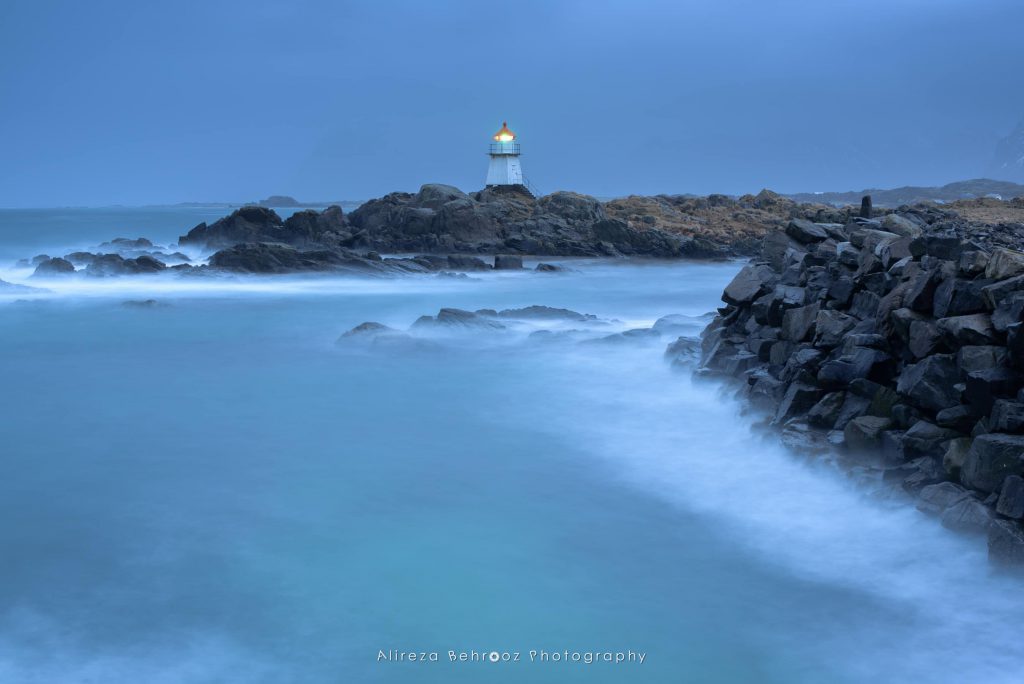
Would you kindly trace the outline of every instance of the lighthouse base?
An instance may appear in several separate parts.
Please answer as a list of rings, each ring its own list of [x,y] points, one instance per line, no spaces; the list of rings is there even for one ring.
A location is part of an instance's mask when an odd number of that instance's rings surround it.
[[[518,155],[505,155],[491,154],[486,182],[486,186],[520,185],[524,184],[521,167]]]

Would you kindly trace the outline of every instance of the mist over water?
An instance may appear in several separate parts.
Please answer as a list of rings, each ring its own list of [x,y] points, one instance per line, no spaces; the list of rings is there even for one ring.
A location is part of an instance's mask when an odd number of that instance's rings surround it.
[[[1020,585],[989,573],[982,542],[953,535],[902,500],[880,499],[824,463],[798,459],[752,428],[753,420],[722,386],[670,368],[661,355],[675,335],[587,342],[678,313],[688,317],[676,334],[696,335],[739,264],[577,261],[568,274],[495,273],[464,279],[227,278],[223,279],[126,278],[48,281],[46,293],[0,297],[0,550],[0,682],[479,682],[716,682],[1019,681],[1024,658],[1017,634],[1023,607]],[[506,309],[537,304],[596,314],[594,322],[524,321],[504,330],[416,330],[417,343],[404,346],[336,345],[339,334],[368,319],[402,329],[443,307]],[[644,651],[644,664],[529,663],[529,650]],[[526,663],[448,663],[448,650],[520,651]],[[441,663],[377,662],[378,650],[439,651]],[[579,331],[545,339],[529,333],[539,328]],[[124,305],[150,298],[156,306]]]

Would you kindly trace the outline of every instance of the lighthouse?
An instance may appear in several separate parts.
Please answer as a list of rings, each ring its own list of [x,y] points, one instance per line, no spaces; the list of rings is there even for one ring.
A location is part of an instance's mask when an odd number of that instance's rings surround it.
[[[489,155],[490,159],[486,182],[486,186],[525,186],[520,161],[520,144],[515,141],[516,135],[507,127],[507,122],[503,122],[501,129],[493,137],[493,141],[489,147]]]

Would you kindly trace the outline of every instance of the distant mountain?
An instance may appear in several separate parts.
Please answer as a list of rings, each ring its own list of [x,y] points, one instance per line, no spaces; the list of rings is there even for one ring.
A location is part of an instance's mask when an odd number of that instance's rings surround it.
[[[989,196],[996,196],[1003,199],[1024,196],[1024,186],[1013,182],[987,179],[974,179],[946,184],[940,187],[930,186],[907,186],[891,189],[870,188],[859,191],[808,193],[789,194],[784,196],[799,202],[813,202],[838,206],[859,204],[863,195],[871,195],[874,206],[895,207],[922,201],[950,202],[962,199],[972,199]],[[1024,131],[1021,139],[1024,141]]]
[[[1007,137],[999,141],[988,173],[994,177],[1017,181],[1024,182],[1024,118]]]

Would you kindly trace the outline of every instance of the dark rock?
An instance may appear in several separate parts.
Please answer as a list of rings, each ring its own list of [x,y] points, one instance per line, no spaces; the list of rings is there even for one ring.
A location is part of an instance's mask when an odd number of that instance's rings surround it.
[[[780,336],[784,339],[794,342],[800,342],[807,338],[814,328],[815,322],[821,306],[816,302],[809,305],[786,310],[783,317]]]
[[[505,325],[485,315],[454,308],[441,308],[436,317],[422,316],[414,322],[413,328],[435,327],[485,329],[504,329]]]
[[[977,413],[972,407],[965,405],[958,405],[938,412],[936,416],[936,424],[942,427],[960,431],[958,432],[969,433],[977,421],[979,417]]]
[[[989,256],[986,252],[978,250],[972,250],[961,253],[958,269],[961,274],[966,276],[973,277],[982,274],[986,269],[989,260]]]
[[[786,225],[786,234],[798,241],[805,244],[819,242],[826,240],[829,236],[828,232],[822,227],[812,222],[802,219],[793,219]]]
[[[504,255],[496,255],[494,259],[494,270],[518,270],[523,268],[523,262],[522,257],[518,256]]]
[[[843,308],[848,307],[852,299],[855,288],[855,284],[851,278],[844,276],[839,278],[828,288],[827,297],[835,302],[839,308]]]
[[[512,309],[505,309],[493,314],[501,318],[547,320],[565,320],[579,322],[597,321],[597,316],[590,314],[584,314],[568,309],[551,307],[540,305],[532,305],[527,307]]]
[[[777,278],[771,268],[765,265],[748,265],[741,269],[725,289],[722,298],[725,302],[737,306],[751,302],[758,297],[767,292],[771,283]]]
[[[938,270],[918,272],[909,282],[909,287],[903,298],[903,305],[915,311],[927,313],[931,311],[934,301],[934,294],[939,281]]]
[[[935,323],[927,319],[921,319],[910,322],[908,348],[915,358],[921,359],[935,353],[943,341],[943,336]]]
[[[872,217],[872,199],[870,195],[864,195],[861,200],[861,204],[859,212],[860,218],[869,219]]]
[[[874,318],[878,310],[880,300],[879,296],[871,292],[865,291],[855,292],[849,311],[850,314],[860,319]]]
[[[555,264],[547,263],[538,263],[534,270],[541,272],[549,272],[547,273],[564,272],[570,270],[563,266]]]
[[[993,492],[999,490],[1008,475],[1022,475],[1024,471],[1024,436],[990,433],[975,437],[960,474],[964,485],[986,492]]]
[[[450,255],[447,257],[448,263],[448,267],[454,270],[467,271],[479,271],[490,270],[491,266],[481,259],[477,257],[466,255]]]
[[[835,424],[841,412],[846,396],[844,392],[839,391],[837,392],[830,392],[820,399],[808,412],[808,421],[811,425],[827,429],[831,429]]]
[[[959,375],[952,355],[933,355],[915,364],[908,365],[898,378],[897,391],[919,406],[935,412],[955,406],[960,403],[959,393],[954,386],[959,381]]]
[[[825,309],[818,312],[815,322],[814,346],[827,348],[836,346],[842,343],[845,336],[856,325],[856,319],[841,312]]]
[[[963,499],[946,509],[941,516],[941,524],[948,529],[965,534],[986,534],[992,518],[988,508],[979,501],[973,498]]]
[[[988,314],[979,313],[974,314],[942,318],[937,321],[937,327],[951,347],[959,347],[965,345],[989,345],[996,341],[996,332]]]
[[[920,420],[907,430],[904,436],[904,448],[908,457],[927,456],[939,457],[946,451],[946,445],[950,440],[962,437],[962,435],[954,430],[940,427],[928,421]]]
[[[981,290],[988,308],[992,310],[996,309],[1004,299],[1014,293],[1024,291],[1024,275],[1021,275],[984,286]]]
[[[1024,274],[1024,253],[1014,250],[1000,248],[993,251],[989,259],[985,272],[986,279],[1001,280]]]
[[[919,492],[916,506],[918,510],[934,515],[939,515],[947,509],[964,500],[971,499],[970,493],[962,487],[952,482],[943,482],[923,487]]]
[[[46,277],[65,275],[75,272],[75,268],[72,263],[62,258],[49,258],[40,262],[34,271],[33,276]]]
[[[1024,403],[1003,399],[998,399],[994,402],[989,421],[989,426],[992,431],[996,432],[1020,434],[1024,432]]]
[[[939,318],[984,312],[987,305],[982,290],[986,282],[968,281],[956,278],[947,278],[937,286],[933,299],[933,308],[934,316]]]
[[[972,372],[989,369],[1003,365],[1007,357],[1007,351],[1005,347],[990,345],[968,345],[960,348],[956,355],[956,362],[959,369],[965,376]]]
[[[1007,329],[1010,325],[1024,321],[1024,292],[1014,292],[1002,299],[996,307],[992,314],[992,322],[993,326],[997,331],[1005,333]]]
[[[818,373],[817,380],[824,388],[842,389],[858,378],[881,379],[888,374],[892,364],[891,357],[886,353],[875,349],[856,347],[851,354],[845,354],[836,359],[824,363]]]
[[[1009,518],[1018,519],[1024,518],[1024,479],[1016,475],[1010,475],[1004,480],[996,507],[996,511],[1000,514]]]
[[[1008,398],[1014,396],[1021,385],[1021,377],[1019,373],[1010,369],[1000,366],[984,370],[971,372],[967,375],[966,388],[964,394],[966,400],[982,414],[987,414],[991,412],[995,399],[999,397]]]
[[[891,419],[875,416],[860,416],[847,423],[844,429],[845,442],[848,448],[853,451],[868,451],[877,448],[880,444],[882,432],[891,427],[892,423]]]
[[[823,393],[819,388],[794,381],[786,391],[775,415],[775,423],[780,424],[794,416],[804,414],[817,403]]]
[[[942,463],[944,472],[951,478],[960,479],[960,474],[964,463],[970,450],[973,439],[964,437],[960,437],[952,439],[948,442],[943,456]]]
[[[1024,531],[1017,522],[1006,520],[993,520],[988,529],[988,554],[990,563],[1004,569],[1017,571],[1024,568]]]
[[[911,461],[907,464],[910,474],[902,480],[903,489],[912,494],[920,491],[923,487],[940,482],[945,479],[945,474],[935,459],[928,457],[921,457]]]

